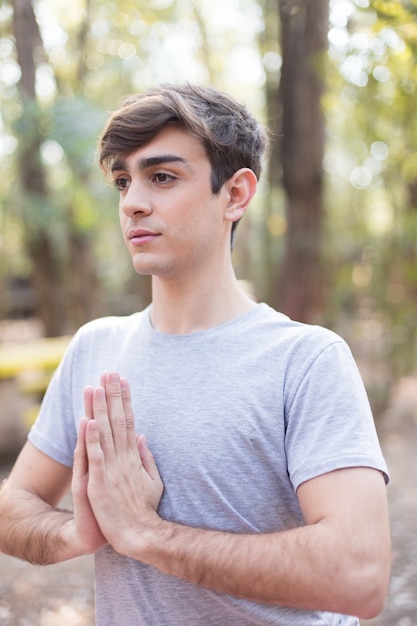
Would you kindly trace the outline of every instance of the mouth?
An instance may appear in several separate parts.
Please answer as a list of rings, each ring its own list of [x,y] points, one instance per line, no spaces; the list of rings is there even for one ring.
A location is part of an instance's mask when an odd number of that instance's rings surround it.
[[[146,229],[132,229],[128,231],[127,236],[128,240],[134,245],[142,245],[154,240],[161,235],[160,234]]]

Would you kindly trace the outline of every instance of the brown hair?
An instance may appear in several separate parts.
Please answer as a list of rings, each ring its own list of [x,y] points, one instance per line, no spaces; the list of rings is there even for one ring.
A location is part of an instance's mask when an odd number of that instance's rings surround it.
[[[211,87],[190,85],[172,85],[166,84],[150,89],[143,93],[129,96],[120,108],[112,114],[99,140],[98,149],[99,164],[108,175],[115,159],[122,154],[128,154],[153,140],[160,131],[168,124],[173,124],[188,131],[201,141],[211,165],[211,183],[213,193],[218,193],[224,183],[239,169],[243,167],[250,168],[259,179],[264,154],[268,146],[268,138],[266,130],[249,112],[246,108],[227,94]]]

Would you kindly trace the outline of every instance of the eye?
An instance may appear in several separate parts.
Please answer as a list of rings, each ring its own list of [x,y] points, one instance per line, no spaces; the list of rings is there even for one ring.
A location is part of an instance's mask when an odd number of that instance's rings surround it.
[[[155,172],[152,177],[153,181],[158,183],[165,184],[169,183],[175,180],[175,176],[168,174],[164,172]]]
[[[129,179],[123,176],[119,176],[121,177],[117,177],[114,181],[114,186],[120,191],[126,190],[129,185]]]

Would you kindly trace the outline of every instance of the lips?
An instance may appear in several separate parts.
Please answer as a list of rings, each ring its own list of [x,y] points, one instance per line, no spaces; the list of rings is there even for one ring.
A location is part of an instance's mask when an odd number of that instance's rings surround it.
[[[130,229],[127,234],[127,237],[130,242],[135,245],[141,245],[148,242],[152,241],[161,234],[145,229]]]

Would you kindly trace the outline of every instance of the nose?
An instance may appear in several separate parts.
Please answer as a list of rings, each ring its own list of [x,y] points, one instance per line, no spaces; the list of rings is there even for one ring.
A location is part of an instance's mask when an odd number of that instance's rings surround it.
[[[152,212],[152,206],[151,201],[144,185],[137,181],[132,180],[130,183],[128,188],[125,193],[120,195],[119,210],[127,217],[132,217],[140,214],[147,215]]]

